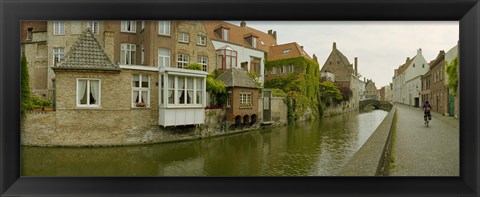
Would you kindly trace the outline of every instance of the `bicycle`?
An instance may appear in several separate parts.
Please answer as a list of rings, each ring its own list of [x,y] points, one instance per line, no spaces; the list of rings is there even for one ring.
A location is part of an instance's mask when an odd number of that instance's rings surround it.
[[[431,119],[431,114],[424,114],[424,119],[425,123],[423,123],[427,126],[425,127],[429,127],[429,122]]]

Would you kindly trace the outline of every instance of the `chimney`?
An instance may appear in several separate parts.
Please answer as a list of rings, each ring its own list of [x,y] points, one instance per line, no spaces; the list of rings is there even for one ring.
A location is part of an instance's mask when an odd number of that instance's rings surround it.
[[[333,50],[336,50],[336,42],[333,42]]]
[[[411,58],[407,57],[406,62],[410,61],[410,59]]]
[[[273,31],[273,36],[275,40],[277,39],[277,35],[276,31]]]
[[[417,55],[420,55],[422,53],[422,49],[420,47],[417,51]]]
[[[355,70],[355,76],[358,76],[358,58],[356,57],[354,58]]]
[[[313,55],[313,60],[318,63],[318,60],[316,55],[314,53]]]
[[[364,82],[366,82],[366,78],[364,76]]]
[[[246,22],[245,21],[241,21],[240,26],[244,28],[246,27]]]
[[[104,34],[104,48],[105,52],[112,63],[115,63],[114,58],[114,43],[115,33],[112,31],[105,31]]]
[[[268,30],[268,34],[271,35],[272,35],[272,30],[270,30],[272,29]]]

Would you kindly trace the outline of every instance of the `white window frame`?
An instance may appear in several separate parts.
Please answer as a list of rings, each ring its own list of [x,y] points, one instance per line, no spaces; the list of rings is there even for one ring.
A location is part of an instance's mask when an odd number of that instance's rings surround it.
[[[271,73],[272,74],[277,74],[276,70],[278,69],[275,67],[273,67]]]
[[[136,21],[121,21],[121,32],[132,33],[136,33]]]
[[[240,107],[246,107],[248,106],[243,106],[241,105],[248,104],[250,105],[247,107],[252,107],[253,103],[252,105],[252,93],[250,92],[240,92]]]
[[[208,69],[208,57],[206,56],[198,56],[197,59],[197,63],[201,65],[202,65],[202,69],[203,71],[207,71]]]
[[[136,46],[135,44],[125,43],[121,43],[120,59],[120,63],[124,65],[134,65],[136,60]]]
[[[53,50],[53,63],[54,67],[58,62],[61,62],[64,58],[65,54],[64,51],[64,47],[54,47]]]
[[[98,35],[99,33],[99,21],[89,21],[87,24],[87,26],[94,35]]]
[[[171,35],[171,22],[169,21],[159,21],[158,24],[158,34],[161,35],[167,35],[167,36]]]
[[[141,22],[141,30],[144,30],[145,28],[145,22],[143,19]]]
[[[189,43],[189,34],[184,32],[179,32],[178,37],[178,41],[182,43]]]
[[[170,58],[171,54],[170,49],[166,48],[159,48],[158,51],[158,67],[165,67],[170,67]],[[160,54],[161,49],[162,50],[164,50],[168,51],[168,55],[167,56],[165,55]],[[162,62],[163,62],[163,66],[162,66]]]
[[[188,66],[189,62],[189,55],[187,54],[178,53],[177,56],[177,68],[186,68]]]
[[[160,98],[165,100],[166,107],[176,107],[174,106],[183,107],[198,107],[204,105],[205,97],[204,91],[205,87],[205,78],[201,77],[181,75],[172,75],[168,74],[163,76],[166,81],[164,85],[166,95],[162,95],[166,98]],[[179,77],[183,77],[185,88],[181,89],[179,87]],[[188,91],[192,91],[192,98],[191,103],[188,103]],[[193,88],[188,88],[188,82],[189,78],[193,80]],[[173,99],[173,103],[169,101],[169,91],[173,91],[172,95]],[[182,91],[185,95],[184,98],[183,103],[180,103],[180,98]],[[171,78],[173,83],[173,88],[170,88],[170,84],[169,78]],[[196,99],[198,95],[201,99]]]
[[[77,107],[94,108],[102,107],[101,106],[101,79],[93,78],[77,78],[76,81],[76,95],[75,93],[76,105]],[[87,104],[81,104],[79,99],[78,98],[78,94],[79,82],[80,80],[84,80],[88,82],[86,83],[87,99]],[[90,104],[90,81],[98,81],[98,100],[97,104]]]
[[[202,35],[197,35],[197,43],[195,44],[202,46],[206,46],[206,43],[207,37]]]
[[[229,39],[228,40],[229,33],[229,29],[223,28],[222,29],[222,40],[224,41],[228,41]]]
[[[54,21],[53,24],[53,35],[65,35],[65,21]]]
[[[257,38],[252,36],[252,46],[253,48],[257,48]]]
[[[144,107],[139,107],[135,106],[138,104],[135,101],[134,92],[136,91],[140,92],[138,94],[139,100],[142,100],[142,96],[143,96],[142,92],[147,92],[147,102],[145,103],[145,109],[146,108],[150,107],[150,90],[151,84],[150,79],[150,75],[142,74],[133,74],[132,77],[132,98],[131,102],[132,104],[132,108],[144,108]],[[142,78],[143,78],[146,77],[148,78],[147,83],[148,81],[148,87],[142,87]],[[137,76],[138,76],[139,83],[139,87],[135,87],[133,84],[136,75]]]

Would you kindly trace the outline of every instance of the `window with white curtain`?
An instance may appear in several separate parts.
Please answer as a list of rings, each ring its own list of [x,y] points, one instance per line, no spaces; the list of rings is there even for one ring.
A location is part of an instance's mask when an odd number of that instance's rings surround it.
[[[136,47],[134,44],[122,43],[121,45],[120,62],[122,64],[131,65],[135,64],[135,60],[136,54],[135,56]]]
[[[178,97],[177,103],[180,104],[185,104],[185,77],[180,77],[180,75],[177,79],[178,84],[178,88],[177,99]]]
[[[121,32],[135,33],[136,31],[136,21],[121,21]]]
[[[77,107],[100,107],[101,95],[101,81],[98,79],[77,79],[77,90],[76,99]]]
[[[169,75],[168,76],[168,104],[174,104],[175,102],[175,98],[174,100],[175,96],[174,94],[175,88],[175,76]]]
[[[132,87],[132,107],[149,107],[150,101],[149,103],[150,93],[150,79],[149,75],[134,74],[133,76]]]
[[[201,78],[197,78],[195,79],[196,85],[196,102],[194,103],[199,104],[203,104],[203,86],[204,82],[202,81],[205,79]]]
[[[170,35],[170,25],[171,27],[170,21],[159,21],[159,29],[158,31],[160,35]]]
[[[65,35],[65,22],[63,21],[54,21],[53,24],[54,32],[53,30],[53,35]]]
[[[161,67],[170,67],[170,50],[165,48],[159,48],[158,51],[158,66]]]

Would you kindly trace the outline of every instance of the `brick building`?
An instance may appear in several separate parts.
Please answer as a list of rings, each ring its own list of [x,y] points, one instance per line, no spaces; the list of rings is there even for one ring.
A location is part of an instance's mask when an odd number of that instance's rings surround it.
[[[374,82],[370,79],[368,79],[365,86],[365,99],[379,99],[379,94],[376,86]]]
[[[246,124],[252,124],[256,122],[258,118],[259,92],[258,90],[259,88],[256,83],[244,69],[240,68],[230,68],[220,75],[217,80],[224,82],[227,89],[228,95],[226,105],[226,116],[227,122],[233,122],[237,124],[241,123]]]
[[[303,50],[303,46],[298,45],[296,42],[284,44],[269,47],[269,52],[267,57],[268,61],[272,61],[290,59],[303,57],[312,60],[312,58]],[[301,67],[297,67],[293,64],[288,65],[275,65],[270,69],[265,71],[265,80],[269,80],[275,77],[285,76],[291,73],[298,73],[305,72]]]
[[[443,115],[448,115],[448,90],[444,82],[445,78],[446,63],[445,62],[445,53],[442,49],[439,53],[436,58],[429,63],[430,67],[429,71],[425,75],[422,79],[422,88],[424,91],[422,95],[432,106],[432,111],[437,112]]]

